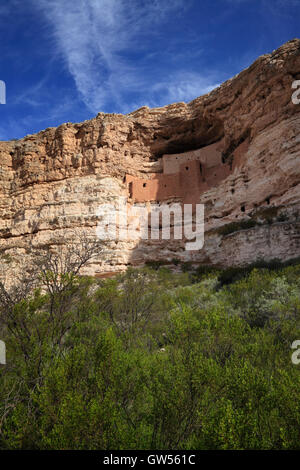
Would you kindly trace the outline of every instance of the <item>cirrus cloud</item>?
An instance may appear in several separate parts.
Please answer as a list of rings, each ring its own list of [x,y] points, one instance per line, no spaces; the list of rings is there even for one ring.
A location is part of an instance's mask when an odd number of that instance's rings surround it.
[[[215,86],[216,80],[209,81],[206,76],[195,72],[183,72],[172,56],[166,61],[173,66],[171,71],[166,68],[164,51],[160,49],[159,41],[166,20],[173,14],[179,19],[181,13],[191,5],[191,1],[177,0],[152,1],[144,0],[132,0],[128,2],[124,0],[64,0],[40,0],[38,5],[51,27],[56,46],[68,70],[73,78],[81,98],[92,112],[111,110],[118,112],[128,112],[135,106],[147,103],[151,106],[163,105],[171,101],[188,101],[210,90]],[[151,60],[147,61],[146,57],[152,54],[162,62],[161,73],[153,73]]]

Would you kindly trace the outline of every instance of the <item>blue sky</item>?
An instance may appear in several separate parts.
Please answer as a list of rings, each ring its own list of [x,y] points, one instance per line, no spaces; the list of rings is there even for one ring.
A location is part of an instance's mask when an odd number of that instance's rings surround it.
[[[65,122],[78,122],[91,118],[101,111],[106,112],[127,113],[144,105],[151,107],[160,106],[178,101],[188,101],[205,93],[251,64],[259,55],[270,52],[292,38],[299,37],[300,0],[0,0],[0,79],[5,81],[7,89],[6,104],[0,106],[0,140],[19,138]]]

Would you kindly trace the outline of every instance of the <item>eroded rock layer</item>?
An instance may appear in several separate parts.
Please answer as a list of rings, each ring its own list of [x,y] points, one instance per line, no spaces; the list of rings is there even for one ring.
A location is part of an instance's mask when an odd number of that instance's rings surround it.
[[[201,250],[187,251],[183,240],[139,240],[135,237],[124,239],[106,240],[104,252],[88,266],[87,273],[102,275],[123,270],[129,265],[141,265],[146,261],[160,260],[169,263],[176,260],[227,266],[252,262],[260,258],[266,259],[279,258],[283,260],[300,256],[300,106],[292,102],[292,83],[300,78],[300,40],[296,39],[287,43],[272,53],[262,56],[251,66],[213,91],[187,104],[179,103],[155,109],[145,107],[126,115],[99,113],[94,119],[78,124],[66,123],[56,128],[50,128],[20,140],[0,143],[0,195],[1,199],[0,240],[1,248],[25,261],[32,247],[53,246],[67,243],[75,235],[85,232],[96,239],[96,228],[99,223],[99,206],[112,203],[122,197],[128,197],[128,204],[146,203],[150,209],[155,202],[181,202],[205,204],[205,243]]]

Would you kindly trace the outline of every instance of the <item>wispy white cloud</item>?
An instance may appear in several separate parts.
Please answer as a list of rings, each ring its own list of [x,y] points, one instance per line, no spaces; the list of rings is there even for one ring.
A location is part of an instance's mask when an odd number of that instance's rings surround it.
[[[211,82],[200,74],[185,74],[177,69],[169,80],[164,71],[154,77],[153,70],[141,59],[150,51],[145,44],[151,43],[151,38],[158,38],[165,19],[175,14],[178,16],[191,0],[129,0],[63,0],[39,0],[39,6],[51,25],[57,47],[61,53],[67,67],[85,104],[94,112],[105,110],[113,103],[116,111],[125,112],[131,111],[137,101],[142,98],[141,104],[149,103],[153,106],[165,104],[169,101],[188,101],[212,88],[215,80]],[[138,55],[133,61],[132,54]]]
[[[215,82],[213,78],[207,77],[197,73],[180,72],[166,81],[165,82],[161,82],[153,86],[153,92],[161,93],[167,98],[168,102],[181,101],[189,101],[199,96],[209,92],[220,85],[220,83]]]

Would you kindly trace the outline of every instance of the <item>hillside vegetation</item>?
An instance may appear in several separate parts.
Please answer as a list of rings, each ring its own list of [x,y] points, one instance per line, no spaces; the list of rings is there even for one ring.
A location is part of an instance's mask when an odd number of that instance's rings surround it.
[[[291,343],[300,337],[300,265],[256,269],[241,271],[190,270],[177,274],[160,267],[129,271],[115,279],[101,280],[77,276],[73,272],[58,274],[49,270],[41,271],[40,286],[30,291],[15,289],[8,292],[2,285],[0,296],[0,336],[7,345],[7,366],[0,368],[0,449],[299,449],[300,413],[300,367],[291,362]]]

